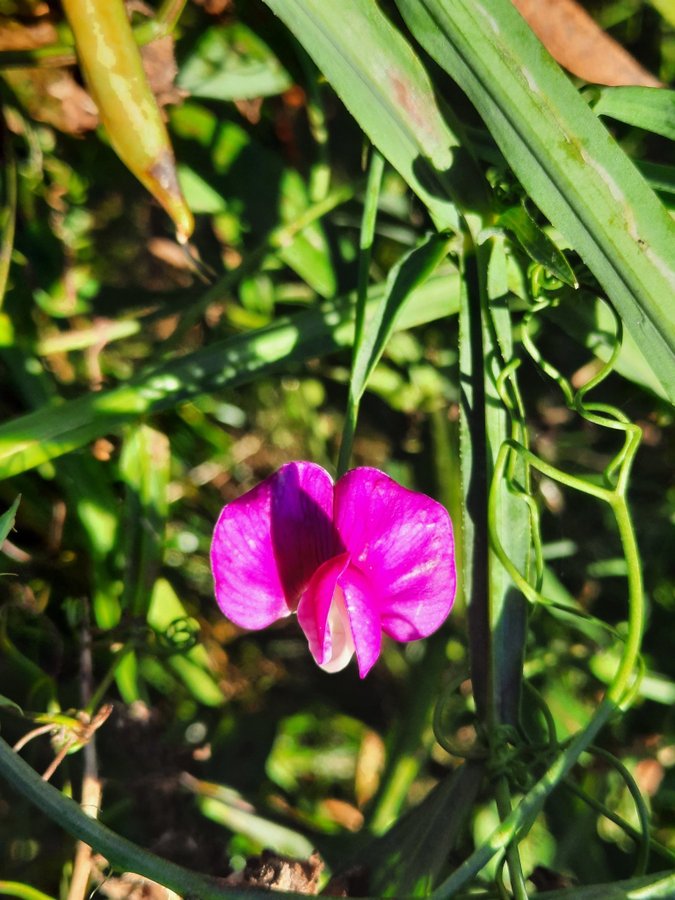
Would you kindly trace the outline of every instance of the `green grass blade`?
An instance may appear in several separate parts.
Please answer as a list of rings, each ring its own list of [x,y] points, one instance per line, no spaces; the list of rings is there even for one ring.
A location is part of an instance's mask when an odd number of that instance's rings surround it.
[[[129,433],[124,443],[120,460],[120,474],[126,488],[126,502],[124,536],[126,570],[121,605],[134,616],[146,616],[153,587],[161,565],[163,555],[165,523],[168,512],[168,500],[167,491],[170,475],[170,452],[169,441],[163,433],[142,424]]]
[[[352,298],[343,298],[293,316],[279,319],[272,325],[222,341],[143,373],[119,388],[88,395],[25,415],[0,426],[0,479],[9,477],[81,447],[93,440],[145,415],[174,407],[178,403],[204,393],[244,384],[264,374],[286,370],[288,366],[350,346],[353,339]],[[457,271],[447,270],[431,279],[411,297],[396,326],[402,330],[458,312],[458,278]],[[376,303],[383,289],[378,287],[369,293],[369,303]]]
[[[507,0],[396,0],[414,36],[466,92],[533,201],[582,256],[605,290],[671,398],[675,402],[675,306],[671,303],[675,287],[675,224],[640,174]]]
[[[448,111],[441,108],[429,76],[418,58],[400,32],[372,0],[345,0],[338,4],[321,0],[266,0],[267,4],[282,19],[312,57],[371,141],[397,170],[425,204],[439,227],[457,230],[460,217],[453,201],[457,199],[469,209],[487,209],[488,203],[483,179],[469,154],[461,147],[456,125]]]

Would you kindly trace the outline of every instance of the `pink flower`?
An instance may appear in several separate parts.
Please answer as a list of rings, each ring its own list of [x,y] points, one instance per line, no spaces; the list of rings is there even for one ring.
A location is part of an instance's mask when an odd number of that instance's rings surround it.
[[[227,618],[243,628],[257,631],[295,611],[317,664],[329,672],[340,671],[355,653],[361,678],[367,674],[380,654],[382,632],[399,641],[411,641],[430,635],[444,622],[453,605],[456,581],[452,524],[445,508],[427,496],[406,489],[377,469],[365,467],[350,470],[334,484],[326,470],[311,462],[291,462],[223,509],[215,528],[211,552],[217,602]]]

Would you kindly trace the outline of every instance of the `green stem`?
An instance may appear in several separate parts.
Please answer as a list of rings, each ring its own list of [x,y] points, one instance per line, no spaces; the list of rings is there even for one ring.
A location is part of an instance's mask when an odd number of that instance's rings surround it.
[[[110,685],[116,676],[118,669],[122,662],[135,648],[133,641],[129,641],[116,653],[114,658],[107,671],[101,679],[95,691],[92,695],[87,705],[85,710],[89,715],[93,715],[101,704]]]
[[[0,774],[11,787],[53,820],[72,836],[85,842],[107,859],[112,867],[119,871],[137,873],[186,897],[198,897],[202,900],[269,900],[269,892],[232,889],[225,881],[188,870],[145,850],[84,813],[78,804],[44,781],[4,740],[0,738]],[[301,900],[302,895],[288,892],[284,896]]]
[[[384,159],[376,148],[372,149],[360,235],[356,309],[354,338],[352,359],[356,360],[364,336],[366,307],[370,264],[381,184],[384,167]],[[350,387],[343,431],[337,466],[338,477],[345,473],[348,467],[351,455],[361,397],[355,395],[350,382]]]
[[[528,896],[517,843],[513,841],[506,849],[505,856],[510,878],[513,895],[516,900],[528,900]],[[500,776],[497,780],[495,786],[495,798],[498,812],[501,819],[505,820],[512,811],[508,781],[506,776]]]
[[[476,876],[498,852],[505,849],[512,841],[517,840],[523,829],[539,812],[550,793],[571,770],[580,756],[588,747],[615,711],[617,707],[606,697],[589,723],[574,739],[564,753],[555,760],[543,776],[525,796],[518,806],[514,809],[473,854],[458,867],[449,878],[437,887],[430,896],[434,900],[450,900]]]
[[[634,530],[626,502],[624,496],[615,496],[611,504],[617,524],[627,566],[628,594],[629,598],[628,611],[628,632],[624,651],[620,665],[607,691],[607,698],[619,705],[623,702],[630,689],[640,651],[644,623],[645,609],[641,570],[640,557]]]
[[[22,883],[10,881],[0,881],[0,895],[3,895],[16,898],[20,900],[53,900],[53,898],[39,890],[28,885]]]

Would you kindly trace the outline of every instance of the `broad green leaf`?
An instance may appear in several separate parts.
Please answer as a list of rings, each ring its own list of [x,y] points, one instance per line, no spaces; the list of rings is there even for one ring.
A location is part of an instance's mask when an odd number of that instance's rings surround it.
[[[508,0],[397,0],[398,6],[416,39],[466,92],[532,200],[586,262],[604,288],[670,397],[675,402],[675,265],[675,224],[641,175],[548,54]]]
[[[513,206],[498,216],[497,223],[512,233],[532,260],[546,267],[550,273],[564,283],[574,287],[578,286],[575,275],[564,254],[530,216],[524,206]]]
[[[0,479],[9,477],[84,446],[89,442],[145,415],[172,408],[183,401],[203,394],[246,383],[262,375],[286,370],[291,365],[350,346],[353,338],[352,300],[348,297],[325,303],[318,307],[291,317],[281,318],[269,326],[219,342],[145,372],[118,388],[91,394],[28,414],[0,426]],[[459,279],[456,270],[446,270],[431,278],[411,296],[400,317],[396,328],[404,329],[457,313]],[[383,289],[379,287],[370,292],[370,304],[376,303]]]
[[[590,92],[592,99],[592,107],[595,113],[663,136],[675,141],[675,91],[657,88],[634,86],[591,88]]]
[[[14,526],[16,513],[21,499],[21,495],[18,495],[8,510],[0,516],[0,548]]]
[[[100,462],[90,455],[80,459],[66,458],[58,461],[56,468],[57,477],[63,486],[69,505],[75,513],[82,530],[91,561],[94,587],[92,601],[94,615],[98,628],[111,628],[118,624],[121,614],[119,599],[122,588],[122,583],[114,566],[113,553],[117,540],[118,526],[117,498],[112,488],[109,470]]]
[[[322,297],[327,298],[334,296],[336,289],[336,280],[330,254],[330,249],[320,222],[315,221],[297,235],[291,243],[278,249],[278,255],[290,267]],[[305,184],[299,174],[292,170],[286,170],[281,181],[280,209],[282,222],[292,222],[298,219],[310,204]]]
[[[224,197],[213,188],[198,174],[191,167],[181,163],[177,168],[180,186],[193,212],[200,214],[210,214],[214,215],[223,212],[227,209],[227,202]]]
[[[648,0],[651,6],[655,8],[667,22],[674,26],[675,26],[675,7],[670,0]]]
[[[404,256],[389,273],[384,292],[366,323],[363,341],[358,349],[353,365],[351,391],[356,398],[361,398],[365,390],[370,377],[380,359],[388,341],[395,328],[398,317],[404,305],[415,289],[419,287],[429,278],[448,252],[449,238],[444,234],[430,234],[415,248]]]

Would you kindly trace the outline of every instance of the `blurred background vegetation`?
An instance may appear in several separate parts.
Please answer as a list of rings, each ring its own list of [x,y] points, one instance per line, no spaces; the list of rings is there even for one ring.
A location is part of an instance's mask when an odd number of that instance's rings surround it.
[[[96,733],[94,761],[103,784],[102,821],[141,845],[193,869],[224,876],[264,848],[305,859],[317,847],[330,871],[422,798],[459,762],[435,742],[430,721],[439,683],[449,689],[467,679],[465,612],[460,601],[442,632],[420,645],[385,644],[382,660],[364,683],[353,667],[330,677],[316,668],[293,621],[257,634],[240,634],[215,606],[208,559],[211,530],[223,504],[247,490],[289,459],[310,459],[334,470],[349,379],[349,349],[326,355],[310,346],[299,355],[230,387],[194,391],[108,432],[103,414],[94,440],[66,455],[46,459],[0,482],[0,514],[21,495],[14,527],[0,553],[0,727],[11,744],[42,724],[64,725],[29,742],[21,755],[42,773],[72,732],[74,712],[113,708]],[[207,285],[175,238],[170,220],[114,155],[75,67],[17,68],[10,55],[53,44],[72,54],[58,5],[18,0],[0,4],[3,127],[0,268],[7,283],[0,313],[0,415],[4,421],[121,385],[131,385],[150,368],[352,293],[356,286],[366,147],[361,132],[300,47],[262,2],[189,1],[172,36],[148,45],[152,86],[164,103],[182,187],[197,222],[191,244],[213,276]],[[671,405],[637,378],[613,374],[602,398],[619,406],[645,432],[630,489],[649,604],[644,677],[635,706],[605,733],[604,744],[630,771],[651,808],[655,838],[675,852],[675,662],[672,647],[675,583],[673,552],[675,430]],[[364,397],[354,449],[354,462],[381,467],[399,482],[438,497],[455,514],[459,508],[457,320],[449,315],[394,335]],[[623,621],[625,564],[605,511],[542,477],[539,486],[549,595],[572,601],[613,625]],[[565,790],[555,794],[523,845],[525,872],[540,889],[626,878],[633,872],[635,845],[622,830]],[[532,617],[525,672],[556,717],[560,738],[579,729],[596,706],[614,665],[608,637],[540,612]],[[0,879],[66,897],[74,860],[74,841],[2,784],[0,788]],[[571,413],[554,386],[525,364],[521,381],[534,450],[560,467],[601,473],[614,446],[604,433]],[[587,4],[592,16],[666,85],[675,79],[674,16],[643,0],[604,0]],[[395,171],[386,169],[370,272],[375,286],[430,226],[427,214]],[[635,808],[621,775],[601,757],[588,755],[574,776],[577,784],[637,826]],[[538,336],[540,347],[580,385],[596,363],[570,327],[551,318]],[[661,198],[673,204],[672,143],[631,125],[611,124],[630,156],[662,166],[671,179]],[[462,859],[499,820],[488,801],[479,804],[453,858]],[[79,799],[84,753],[70,753],[50,780]],[[451,714],[457,743],[471,742],[471,697],[460,689]],[[532,260],[514,241],[509,259],[513,295],[532,278]],[[523,190],[497,161],[489,168],[503,195],[519,200]],[[449,88],[469,129],[481,127],[467,102]],[[113,877],[99,889],[103,896],[127,896]],[[138,27],[153,14],[147,4],[132,4]],[[442,304],[452,273],[437,274]],[[106,875],[106,861],[95,859],[94,881]]]

